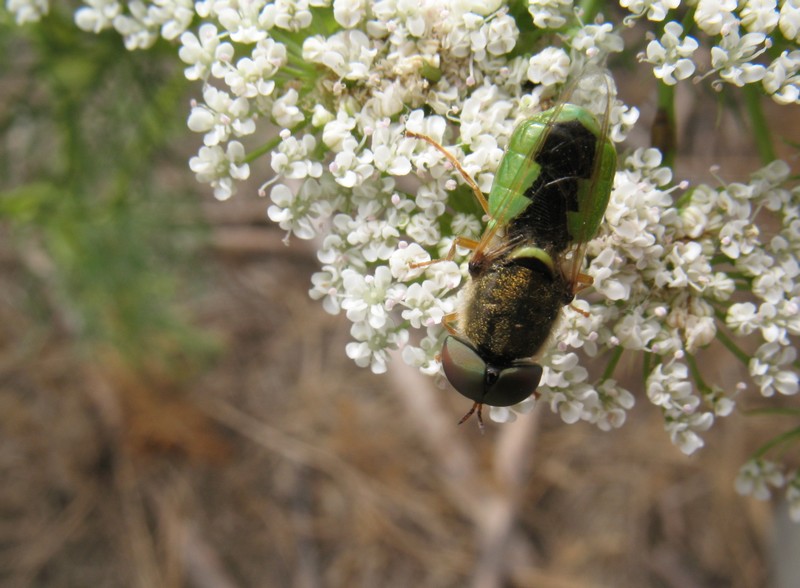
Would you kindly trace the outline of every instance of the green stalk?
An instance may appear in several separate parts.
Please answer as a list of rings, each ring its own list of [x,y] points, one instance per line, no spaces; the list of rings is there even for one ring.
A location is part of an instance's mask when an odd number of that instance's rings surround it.
[[[761,458],[770,450],[779,445],[800,439],[800,427],[796,427],[776,436],[761,446],[754,454],[754,458]]]
[[[612,352],[610,360],[608,364],[601,377],[601,381],[604,381],[610,378],[614,371],[623,353],[624,349],[622,347],[618,347]]]
[[[708,394],[711,390],[702,377],[695,357],[691,355],[687,354],[686,359],[689,368],[698,388],[704,395]]]
[[[749,365],[750,357],[741,349],[735,343],[725,332],[718,328],[716,337],[728,350],[746,366]]]
[[[800,416],[800,408],[788,407],[761,407],[763,408],[758,408],[740,411],[741,413],[747,416],[776,415],[779,416]]]
[[[767,164],[775,160],[776,156],[772,142],[771,136],[763,110],[761,102],[762,95],[755,84],[748,84],[743,89],[746,109],[749,116],[757,150],[759,154],[762,164]]]
[[[675,109],[675,87],[658,80],[657,105],[656,117],[651,128],[651,143],[660,150],[663,156],[663,165],[673,169],[677,148]]]
[[[581,18],[584,23],[591,23],[600,10],[601,5],[603,4],[602,0],[581,0],[579,7],[582,13],[582,17]]]

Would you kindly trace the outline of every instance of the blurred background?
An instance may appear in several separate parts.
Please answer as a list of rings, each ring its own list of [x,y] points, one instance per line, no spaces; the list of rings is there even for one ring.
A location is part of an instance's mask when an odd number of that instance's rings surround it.
[[[192,94],[171,48],[165,44],[145,53],[128,53],[117,34],[90,37],[54,15],[33,28],[0,27],[0,457],[0,585],[11,587],[408,587],[797,587],[796,576],[774,564],[797,551],[780,532],[786,514],[735,493],[732,483],[741,464],[773,432],[765,419],[734,414],[711,429],[704,449],[688,459],[669,443],[659,412],[644,398],[638,359],[619,366],[638,402],[624,428],[606,434],[586,424],[566,425],[545,406],[508,426],[490,424],[482,436],[473,422],[455,426],[470,402],[395,362],[388,376],[377,377],[347,360],[348,321],[328,315],[306,295],[316,265],[313,244],[295,241],[287,249],[281,232],[266,220],[267,201],[256,197],[257,184],[267,178],[267,159],[251,164],[255,181],[230,202],[216,202],[187,169],[200,141],[184,128]],[[741,179],[759,166],[747,129],[734,106],[720,120],[721,100],[696,87],[679,96],[680,178],[710,179],[708,167],[717,162],[726,181]],[[635,143],[647,144],[654,113],[652,86],[622,82],[622,96],[643,111]],[[708,379],[732,386],[745,376],[731,356],[713,353],[707,367]]]

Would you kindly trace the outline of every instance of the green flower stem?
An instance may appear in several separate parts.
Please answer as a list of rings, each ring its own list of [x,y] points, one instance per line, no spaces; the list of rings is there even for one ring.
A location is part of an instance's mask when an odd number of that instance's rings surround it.
[[[675,88],[658,80],[657,107],[656,116],[651,129],[651,143],[660,150],[663,156],[663,165],[674,169],[674,165],[677,147],[675,112]]]
[[[753,84],[748,84],[743,89],[745,100],[745,104],[750,120],[753,134],[758,152],[762,163],[767,164],[775,160],[776,156],[774,149],[770,132],[763,110],[761,102],[762,95],[759,89]]]
[[[763,407],[759,408],[740,411],[743,414],[749,416],[771,415],[784,416],[800,416],[800,408],[788,407]]]
[[[696,23],[694,18],[696,6],[692,6],[685,14],[681,22],[683,28],[686,35],[690,34],[695,27],[696,29]],[[664,21],[667,22],[670,20],[669,17]],[[669,12],[672,14],[672,11]]]
[[[754,454],[754,458],[762,458],[767,452],[780,445],[800,440],[800,427],[796,427],[781,434],[777,435],[760,447]]]
[[[275,149],[282,140],[281,136],[274,136],[274,137],[259,147],[255,148],[248,152],[244,159],[244,163],[250,163],[261,157],[263,155]]]
[[[746,366],[749,364],[751,358],[740,348],[736,344],[724,331],[718,328],[716,336],[719,341],[738,359]]]
[[[705,395],[709,394],[711,392],[711,388],[703,379],[697,364],[696,358],[692,355],[686,354],[686,361],[699,391]]]
[[[593,21],[595,17],[599,12],[603,4],[604,4],[602,0],[581,0],[579,7],[582,13],[581,20],[586,23]]]
[[[623,347],[617,347],[612,353],[608,364],[601,377],[601,381],[604,381],[610,378],[619,362],[620,359],[624,351]]]

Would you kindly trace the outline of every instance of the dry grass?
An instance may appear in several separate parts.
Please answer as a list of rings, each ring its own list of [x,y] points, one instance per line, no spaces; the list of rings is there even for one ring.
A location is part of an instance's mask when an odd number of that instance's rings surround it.
[[[764,554],[770,518],[767,508],[736,496],[731,485],[737,468],[755,442],[750,422],[740,417],[715,429],[700,457],[685,458],[667,442],[658,413],[642,399],[625,429],[606,434],[584,425],[566,426],[546,410],[508,426],[491,426],[483,437],[473,425],[454,425],[469,403],[410,371],[397,370],[389,377],[376,377],[353,366],[342,353],[348,337],[345,321],[325,314],[305,294],[313,258],[301,249],[286,250],[267,228],[256,245],[246,236],[252,211],[245,206],[236,214],[242,214],[241,235],[230,218],[216,237],[209,289],[196,299],[196,311],[225,343],[225,353],[203,378],[181,384],[166,374],[136,372],[110,357],[81,357],[61,330],[37,326],[21,312],[26,294],[14,259],[5,258],[1,292],[0,472],[0,570],[3,586],[225,587],[234,586],[377,586],[714,587],[763,586],[767,573]]]
[[[624,429],[605,434],[587,425],[566,426],[546,408],[509,426],[490,425],[482,437],[473,423],[455,426],[470,402],[395,363],[391,375],[379,378],[357,368],[343,355],[349,329],[344,318],[327,316],[306,294],[314,256],[299,243],[288,250],[263,222],[263,204],[244,199],[208,206],[207,214],[215,231],[205,270],[210,276],[206,290],[193,294],[192,310],[224,343],[224,354],[201,378],[132,368],[111,354],[85,356],[59,324],[44,326],[30,316],[25,271],[0,240],[0,555],[0,582],[3,586],[172,588],[285,587],[376,587],[713,588],[749,588],[766,585],[771,514],[769,506],[736,496],[732,481],[739,466],[767,433],[756,420],[735,416],[713,428],[701,453],[688,459],[668,443],[659,414],[644,400],[635,365],[628,366],[638,405]],[[735,368],[722,355],[709,374],[736,380]]]

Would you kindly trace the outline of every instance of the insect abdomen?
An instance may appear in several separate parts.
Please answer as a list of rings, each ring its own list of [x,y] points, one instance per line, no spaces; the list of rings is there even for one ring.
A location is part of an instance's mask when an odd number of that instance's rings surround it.
[[[474,277],[467,292],[461,315],[462,330],[488,363],[499,365],[507,365],[515,360],[529,358],[536,354],[547,340],[563,303],[565,286],[560,272],[554,272],[539,260],[532,257],[522,257],[495,264],[479,276]]]

